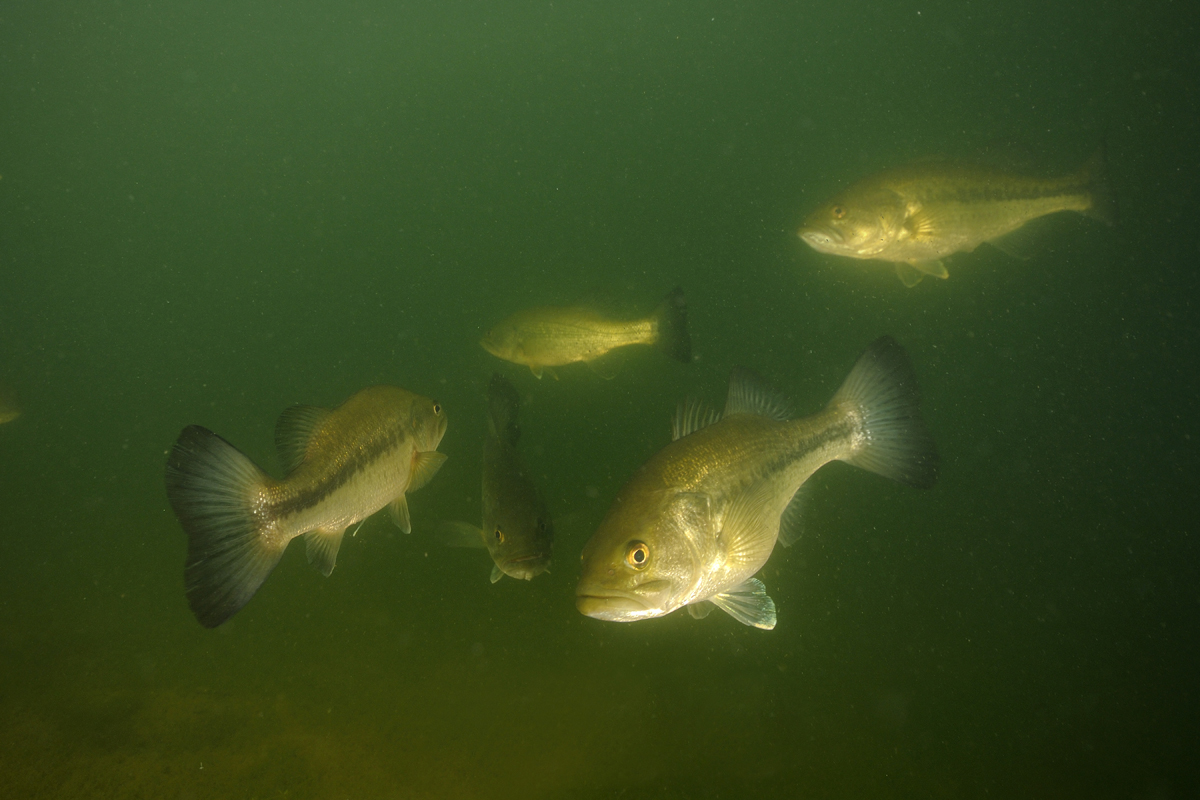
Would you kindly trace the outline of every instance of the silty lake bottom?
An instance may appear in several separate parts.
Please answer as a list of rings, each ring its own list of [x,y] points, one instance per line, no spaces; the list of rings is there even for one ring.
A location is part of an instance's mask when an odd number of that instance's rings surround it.
[[[1047,7],[1027,2],[769,9],[755,4],[479,5],[233,4],[135,6],[104,2],[77,9],[5,9],[0,15],[0,384],[16,392],[24,414],[0,428],[0,796],[52,798],[1192,797],[1197,791],[1197,260],[1196,33],[1173,4]],[[775,631],[751,630],[722,613],[617,624],[582,617],[573,606],[580,551],[624,481],[670,438],[670,415],[685,396],[722,404],[733,364],[755,368],[805,415],[821,409],[870,340],[890,333],[908,350],[943,463],[936,488],[916,491],[839,463],[810,480],[804,536],[774,553],[760,575],[779,608]],[[162,485],[167,452],[185,424],[208,426],[278,476],[271,434],[278,414],[293,403],[332,405],[377,382],[438,398],[449,416],[442,472],[410,498],[412,535],[378,514],[343,543],[333,575],[323,579],[294,542],[255,598],[225,626],[201,629],[183,598],[184,537]],[[950,277],[904,289],[887,266],[815,254],[794,236],[804,214],[856,178],[915,158],[971,155],[1013,141],[1033,173],[1073,170],[1104,139],[1122,219],[1114,228],[1062,214],[1025,262],[986,246],[947,260]],[[477,340],[494,321],[529,305],[592,301],[616,313],[645,314],[676,284],[686,290],[696,360],[684,366],[647,347],[621,354],[611,381],[580,365],[541,380],[482,351]],[[487,554],[438,544],[441,520],[478,522],[486,381],[502,371],[523,395],[521,451],[558,523],[554,566],[530,582],[490,582]]]

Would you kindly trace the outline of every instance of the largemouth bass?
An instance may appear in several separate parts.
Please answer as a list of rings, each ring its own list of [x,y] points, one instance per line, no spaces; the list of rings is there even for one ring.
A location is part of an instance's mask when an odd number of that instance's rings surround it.
[[[548,570],[551,563],[554,528],[544,503],[518,452],[520,395],[511,383],[498,374],[494,374],[488,386],[489,428],[483,450],[482,495],[482,528],[465,523],[448,523],[446,527],[454,545],[486,547],[493,561],[491,583],[499,581],[504,575],[527,580]]]
[[[686,605],[697,618],[718,607],[745,624],[770,630],[776,623],[775,604],[755,575],[768,559],[778,538],[786,545],[797,536],[799,520],[798,490],[820,466],[838,459],[915,487],[931,487],[936,480],[937,452],[918,410],[918,389],[905,352],[892,338],[883,336],[866,350],[830,403],[818,415],[789,420],[786,402],[747,370],[734,370],[724,413],[719,417],[696,406],[681,407],[675,419],[675,440],[649,460],[619,492],[610,510],[582,553],[582,574],[576,589],[577,607],[583,614],[603,620],[627,622],[662,616]]]
[[[648,318],[633,320],[613,320],[585,307],[535,307],[518,312],[494,326],[481,340],[481,345],[490,353],[509,362],[525,365],[540,379],[545,369],[580,362],[592,362],[614,349],[634,345],[655,345],[672,357],[686,363],[691,361],[691,344],[687,326],[687,308],[683,290],[676,287]]]
[[[437,402],[396,387],[378,386],[359,391],[335,410],[297,405],[283,412],[276,426],[276,444],[288,477],[275,481],[223,438],[200,426],[186,426],[169,456],[166,471],[167,496],[189,540],[184,583],[190,608],[202,625],[212,628],[226,621],[249,601],[278,562],[291,539],[304,535],[308,560],[327,576],[332,572],[345,529],[388,506],[397,525],[406,533],[411,530],[406,495],[430,481],[447,457],[436,451],[448,425],[445,413]]]
[[[1111,224],[1116,210],[1104,180],[1104,156],[1101,148],[1076,173],[1053,179],[1041,179],[963,163],[933,161],[887,170],[859,181],[813,212],[798,231],[798,236],[816,251],[857,259],[869,259],[894,262],[896,273],[906,287],[916,286],[926,274],[943,279],[949,276],[942,259],[952,254],[972,251],[984,241],[1008,250],[1003,238],[1036,218],[1064,211],[1075,211]]]

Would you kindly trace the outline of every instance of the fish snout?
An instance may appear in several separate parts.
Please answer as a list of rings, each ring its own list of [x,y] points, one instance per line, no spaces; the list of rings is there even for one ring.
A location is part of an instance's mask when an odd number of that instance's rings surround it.
[[[844,243],[843,237],[837,232],[831,229],[806,228],[799,229],[798,235],[801,240],[817,251],[826,252]]]

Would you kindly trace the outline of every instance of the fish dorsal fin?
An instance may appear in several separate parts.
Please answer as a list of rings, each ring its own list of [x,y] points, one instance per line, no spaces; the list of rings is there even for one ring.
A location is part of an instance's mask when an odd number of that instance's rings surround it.
[[[789,547],[801,538],[804,527],[804,518],[803,514],[807,501],[807,488],[803,484],[796,492],[781,516],[779,528],[778,541],[785,547]]]
[[[331,574],[335,566],[336,558],[345,530],[343,529],[336,530],[316,529],[304,534],[306,549],[307,561],[318,569],[327,577]]]
[[[388,508],[393,521],[405,534],[411,533],[411,526],[410,517],[405,494],[402,493],[389,504]]]
[[[710,602],[706,600],[697,603],[693,603],[686,606],[691,617],[698,619],[702,619],[708,616],[715,606]]]
[[[776,610],[774,602],[766,592],[765,585],[756,578],[750,578],[738,586],[728,591],[709,598],[710,602],[743,624],[766,630],[772,630],[776,624]]]
[[[286,474],[290,473],[303,462],[312,437],[320,428],[331,413],[328,409],[310,405],[295,405],[286,409],[279,417],[275,429],[275,441],[279,457]]]
[[[786,398],[767,382],[754,370],[735,366],[729,376],[729,395],[725,399],[725,416],[732,414],[753,414],[782,422],[792,415],[792,410]]]
[[[410,492],[415,491],[428,483],[437,473],[448,458],[445,454],[435,451],[415,452],[408,484],[405,491]]]
[[[504,573],[497,564],[493,566],[490,576],[490,582],[493,584],[497,583],[504,575]]]
[[[777,532],[776,521],[768,518],[767,509],[775,489],[770,481],[760,480],[742,490],[730,503],[719,535],[730,564],[742,568],[749,567],[751,572],[757,571],[768,558],[774,546]]]
[[[679,403],[672,422],[672,441],[677,440],[704,427],[712,424],[720,419],[720,414],[714,409],[701,401],[690,398]]]

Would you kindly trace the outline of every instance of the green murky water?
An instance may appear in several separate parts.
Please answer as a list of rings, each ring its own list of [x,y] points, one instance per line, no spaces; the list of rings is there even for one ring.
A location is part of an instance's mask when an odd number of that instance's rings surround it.
[[[0,382],[18,391],[25,415],[0,428],[0,794],[13,797],[213,798],[1190,797],[1197,789],[1197,245],[1197,51],[1181,3],[1052,5],[1008,0],[997,4],[537,3],[101,3],[0,8]],[[719,401],[733,363],[756,367],[807,412],[821,407],[867,342],[886,332],[909,348],[944,465],[938,487],[922,493],[836,463],[815,476],[806,537],[774,555],[762,574],[779,606],[779,628],[762,633],[720,614],[619,625],[581,617],[572,604],[578,552],[624,479],[669,438],[669,414],[685,394]],[[185,540],[163,493],[164,455],[185,423],[207,425],[274,470],[273,420],[291,403],[333,404],[379,381],[438,397],[450,415],[446,468],[410,501],[415,532],[404,537],[380,514],[344,544],[333,576],[323,580],[294,544],[256,598],[225,627],[204,631],[189,614],[181,588]],[[1075,167],[1105,137],[1123,220],[1117,228],[1063,219],[1040,255],[1022,263],[987,247],[951,260],[951,278],[905,290],[886,268],[816,254],[792,235],[801,215],[854,177],[925,155],[968,155],[991,141],[1019,142],[1055,172]],[[611,382],[579,367],[542,381],[478,348],[481,330],[516,308],[601,294],[646,309],[676,283],[687,289],[697,362],[681,366],[650,350],[630,354]],[[490,586],[485,554],[438,547],[432,533],[440,519],[477,519],[485,380],[498,367],[525,395],[523,451],[563,527],[551,575]]]

